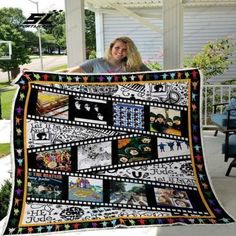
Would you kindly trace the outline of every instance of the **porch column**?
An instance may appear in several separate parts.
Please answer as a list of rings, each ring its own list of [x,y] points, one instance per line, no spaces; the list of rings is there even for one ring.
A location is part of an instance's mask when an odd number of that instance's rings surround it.
[[[183,66],[183,11],[182,0],[167,0],[163,1],[163,37],[164,65],[164,69],[169,69],[182,68]]]
[[[84,0],[65,0],[65,9],[66,31],[66,37],[67,51],[67,55],[68,67],[71,67],[76,66],[80,64],[86,60],[86,55],[85,34],[84,9]]]

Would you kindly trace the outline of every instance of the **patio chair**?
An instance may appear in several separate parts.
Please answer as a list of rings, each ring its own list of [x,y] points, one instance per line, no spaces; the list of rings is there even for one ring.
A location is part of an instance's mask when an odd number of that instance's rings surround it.
[[[223,132],[227,130],[234,129],[236,128],[236,99],[234,98],[232,98],[229,103],[227,102],[214,104],[213,107],[213,114],[211,115],[211,119],[212,123],[216,125],[216,130],[214,136],[217,136],[217,134],[219,130]],[[225,112],[219,113],[221,112],[217,112],[217,107],[220,107],[218,106],[222,106],[226,107],[224,111]]]
[[[233,158],[227,170],[226,175],[228,177],[230,173],[232,168],[236,166],[236,99],[234,98],[232,99],[231,99],[229,103],[221,103],[215,104],[213,105],[214,111],[213,109],[213,114],[211,117],[212,122],[217,126],[217,128],[214,135],[216,136],[219,130],[225,133],[225,142],[222,146],[222,152],[224,155],[224,161],[227,162],[229,158]],[[217,106],[226,106],[226,108],[223,113],[218,113],[217,110]]]
[[[225,135],[225,142],[222,146],[222,151],[225,155],[225,162],[227,162],[229,158],[233,158],[233,159],[230,164],[227,170],[226,175],[227,176],[229,176],[230,173],[232,168],[235,167],[236,167],[236,129],[225,130],[226,137]]]

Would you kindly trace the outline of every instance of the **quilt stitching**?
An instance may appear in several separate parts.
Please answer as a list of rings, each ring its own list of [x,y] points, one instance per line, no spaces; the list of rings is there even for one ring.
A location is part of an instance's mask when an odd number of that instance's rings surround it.
[[[201,138],[200,125],[201,78],[198,69],[184,69],[186,70],[115,74],[61,74],[30,71],[26,71],[18,77],[19,90],[15,101],[13,127],[13,145],[15,161],[15,183],[11,209],[5,234],[38,233],[78,229],[101,228],[112,228],[118,225],[135,226],[145,225],[180,224],[221,224],[234,222],[218,202],[212,190],[205,167]]]

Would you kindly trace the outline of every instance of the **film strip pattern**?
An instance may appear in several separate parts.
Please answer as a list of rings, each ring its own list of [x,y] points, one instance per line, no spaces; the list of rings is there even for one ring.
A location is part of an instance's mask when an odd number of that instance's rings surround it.
[[[182,186],[192,186],[193,188],[197,188],[194,178],[193,171],[191,167],[191,160],[183,160],[185,161],[173,162],[162,162],[151,164],[142,165],[142,166],[125,167],[121,169],[113,169],[101,171],[96,171],[95,174],[98,175],[109,176],[124,177],[128,179],[133,179],[144,180],[150,182],[154,181],[153,185],[157,182],[172,184],[176,184]]]
[[[71,142],[57,145],[45,146],[37,148],[29,148],[28,150],[29,166],[35,168],[56,170],[77,171],[83,173],[127,167],[145,165],[158,163],[179,162],[186,160],[191,160],[190,153],[189,144],[183,141],[166,139],[160,139],[154,136],[144,136],[137,134],[129,134],[127,135],[123,135],[84,140],[76,142]],[[171,156],[165,155],[165,145],[172,154]]]
[[[83,141],[95,139],[105,138],[113,136],[119,136],[125,132],[117,132],[110,130],[99,129],[93,128],[88,128],[84,126],[76,126],[67,124],[63,124],[50,122],[44,122],[40,120],[36,120],[26,119],[26,128],[27,136],[26,134],[27,146],[29,148],[38,148],[43,147],[43,149],[51,146],[59,144],[61,145],[66,143],[70,143],[78,141]],[[19,129],[18,133],[22,132]]]
[[[75,142],[63,143],[65,144],[51,145],[46,147],[32,148],[28,148],[28,153],[33,153],[42,151],[46,151],[58,149],[71,147],[85,145],[89,144],[93,144],[102,142],[106,142],[116,140],[129,138],[133,138],[142,136],[143,135],[136,134],[118,135],[114,132],[112,137],[108,137],[102,138],[91,139]]]
[[[183,124],[187,121],[187,107],[162,104],[163,103],[150,103],[139,100],[135,100],[113,97],[107,97],[89,94],[83,94],[67,91],[65,96],[62,90],[47,87],[37,86],[33,86],[34,88],[30,98],[37,103],[37,108],[29,107],[29,113],[28,118],[33,119],[49,121],[77,125],[83,125],[87,127],[92,127],[116,130],[127,132],[133,132],[147,134],[151,135],[155,134],[164,137],[172,138],[174,135],[178,139],[187,140],[188,134]],[[170,128],[166,129],[164,122],[164,115],[167,116],[169,123],[167,122]],[[157,116],[157,120],[154,124],[153,120]],[[43,90],[41,91],[35,91],[35,88]],[[58,95],[58,92],[63,94],[62,96]],[[149,106],[153,104],[155,106]]]
[[[133,209],[123,209],[108,207],[101,207],[97,208],[88,206],[81,206],[60,204],[61,214],[53,214],[54,212],[56,213],[55,209],[58,208],[58,204],[47,204],[48,209],[44,209],[43,204],[41,203],[27,203],[26,206],[27,211],[31,213],[31,217],[25,218],[23,220],[23,225],[28,225],[26,226],[32,225],[39,220],[40,216],[35,216],[35,210],[33,209],[38,209],[38,211],[43,211],[46,219],[50,219],[52,221],[47,223],[57,223],[63,221],[73,221],[77,220],[81,223],[84,221],[92,220],[95,218],[100,220],[104,222],[104,219],[109,220],[112,216],[116,215],[123,218],[132,216],[135,217],[155,217],[159,216],[160,217],[169,216],[174,213],[158,211],[152,211]],[[51,215],[54,215],[54,219],[50,218]],[[177,216],[180,213],[176,213]]]
[[[179,82],[173,81],[169,81],[165,84],[158,82],[159,83],[154,82],[138,84],[136,83],[123,84],[109,85],[102,86],[98,84],[92,85],[73,85],[69,84],[69,85],[64,84],[56,85],[52,84],[52,85],[45,84],[45,86],[70,91],[83,93],[88,94],[92,94],[109,96],[123,98],[132,98],[132,100],[138,100],[153,101],[166,104],[173,105],[173,104],[183,106],[187,106],[188,96],[188,85],[189,81],[188,80]]]
[[[177,136],[169,134],[160,133],[149,131],[132,129],[130,128],[124,128],[120,127],[110,126],[99,124],[90,123],[77,121],[63,120],[64,119],[51,118],[39,116],[32,115],[28,115],[27,118],[30,119],[40,121],[51,122],[65,124],[81,126],[89,127],[93,128],[97,128],[108,130],[114,130],[123,132],[127,132],[136,133],[144,135],[155,135],[161,137],[173,139],[173,138],[185,141],[188,141],[188,138],[186,137]]]
[[[139,209],[153,211],[161,211],[177,213],[184,214],[188,214],[202,216],[208,216],[208,212],[194,211],[182,209],[175,209],[160,207],[153,207],[135,206],[122,204],[118,204],[114,203],[114,204],[104,203],[100,203],[86,202],[80,201],[60,200],[51,199],[39,198],[33,198],[29,197],[28,196],[27,201],[32,201],[42,203],[48,203],[67,204],[72,204],[84,206],[88,206],[105,207],[113,207],[133,209]]]
[[[149,180],[122,177],[122,176],[119,177],[117,176],[99,175],[92,172],[93,173],[89,173],[69,172],[59,171],[45,170],[29,168],[28,170],[31,172],[45,173],[49,174],[60,175],[77,177],[86,178],[100,179],[105,180],[124,181],[132,183],[146,184],[151,185],[162,187],[170,188],[174,188],[182,190],[197,190],[197,187],[195,186],[188,186],[179,184],[167,183]],[[120,166],[118,167],[123,167],[121,166]]]
[[[197,193],[196,189],[192,189],[185,186],[174,185],[161,183],[157,183],[154,185],[150,182],[145,183],[141,181],[131,179],[127,183],[127,179],[103,176],[76,174],[78,173],[71,174],[66,178],[58,173],[54,173],[51,171],[43,171],[30,169],[28,180],[28,194],[27,201],[33,201],[70,204],[109,207],[121,207],[139,209],[154,210],[156,211],[161,210],[172,211],[172,209],[185,213],[203,215],[202,211],[196,211],[190,200],[191,196],[195,196]],[[163,199],[162,192],[169,193],[168,203],[164,202],[167,198]],[[153,192],[157,198],[150,198],[149,192]],[[65,185],[67,185],[67,189],[65,191]],[[206,211],[204,214],[209,215]]]
[[[18,76],[17,82],[19,89],[15,102],[14,113],[14,123],[13,134],[14,140],[15,176],[12,202],[5,234],[39,233],[75,229],[104,228],[112,228],[119,224],[127,226],[159,225],[176,223],[193,224],[222,224],[235,222],[222,207],[216,199],[206,172],[202,147],[200,124],[201,79],[198,69],[187,69],[184,70],[122,74],[102,75],[64,74],[27,71]],[[149,136],[153,134],[159,141],[159,156],[162,160],[172,157],[178,157],[170,152],[169,156],[165,156],[166,146],[162,139],[187,142],[190,147],[190,153],[185,155],[177,155],[181,157],[191,158],[195,185],[182,185],[174,183],[162,182],[157,186],[151,181],[144,179],[125,177],[124,175],[118,176],[112,176],[104,172],[102,178],[90,178],[86,176],[102,176],[102,174],[89,172],[83,173],[61,170],[46,170],[42,169],[38,172],[37,168],[29,167],[29,155],[46,150],[45,147],[54,152],[53,146],[65,149],[69,148],[73,149],[76,142],[85,141],[85,139],[73,140],[47,144],[43,143],[38,146],[28,146],[30,131],[26,132],[28,119],[30,117],[29,121],[37,125],[55,124],[55,126],[68,126],[76,128],[79,124],[88,126],[92,130],[99,130],[104,133],[104,137],[94,137],[94,139],[107,138],[114,136],[104,132],[115,132],[119,135],[133,135],[137,138],[144,135]],[[53,93],[44,90],[40,95],[41,99],[37,104],[38,89],[32,88],[33,84],[45,84],[46,87],[51,84],[58,93],[59,84],[88,86],[96,83],[101,86],[112,85],[124,85],[125,89],[135,89],[135,84],[144,83],[156,83],[164,85],[171,81],[177,81],[173,86],[178,86],[178,81],[188,81],[188,89],[186,98],[182,103],[178,103],[178,109],[171,109],[177,107],[176,103],[172,100],[173,92],[168,101],[160,100],[165,106],[159,105],[152,98],[148,98],[145,105],[141,104],[133,102],[133,97],[124,96],[122,102],[109,100],[106,95],[97,97],[80,97],[73,95],[66,95],[59,92],[57,102],[53,108],[46,101],[50,101]],[[32,204],[37,204],[38,199],[46,202],[40,202],[40,207],[53,206],[56,201],[71,201],[69,205],[73,207],[72,201],[78,201],[77,210],[81,202],[92,205],[80,206],[92,208],[105,209],[100,204],[122,204],[116,206],[119,210],[140,211],[138,207],[134,209],[125,207],[124,205],[139,206],[133,203],[137,198],[137,194],[145,204],[145,195],[147,198],[147,206],[156,209],[165,209],[164,211],[156,210],[149,218],[145,214],[130,218],[125,215],[126,219],[122,218],[119,214],[113,215],[108,219],[94,218],[78,223],[78,217],[73,222],[66,220],[57,225],[47,221],[40,223],[35,222],[33,226],[22,225],[21,219],[30,217],[25,208],[28,198]],[[62,187],[63,178],[72,178],[72,185],[80,179],[79,175],[83,175],[83,178],[91,179],[92,198],[101,199],[96,193],[100,193],[100,189],[107,184],[111,187],[105,187],[104,201],[87,201],[69,198],[69,192]],[[157,126],[157,119],[162,117],[157,113],[165,114],[165,110],[172,113],[170,117],[179,116],[171,110],[187,114],[187,119],[181,122],[185,123],[184,135],[177,135],[173,133],[164,133],[158,130],[163,127]],[[70,110],[74,111],[81,106],[77,101],[82,101],[82,107],[85,107],[86,100],[93,105],[92,109],[97,109],[96,103],[100,100],[98,110],[103,112],[107,104],[115,104],[105,116],[112,118],[111,114],[116,113],[115,119],[110,120],[111,123],[104,123],[104,114],[97,115],[98,118],[85,121],[87,117],[82,113],[84,117],[72,115],[68,116]],[[37,178],[43,178],[44,184],[49,183],[47,194],[53,192],[54,196],[49,198],[42,196],[45,192],[45,186],[40,186]],[[127,126],[129,117],[131,125],[142,121],[142,109],[144,114],[150,114],[144,120],[144,126],[137,128]],[[183,205],[177,207],[175,200],[182,197],[190,204],[190,208]],[[124,178],[123,185],[116,186],[115,180],[110,178]],[[36,106],[40,108],[49,108],[49,116],[45,115],[44,110],[39,110],[36,115]],[[132,167],[128,162],[126,165],[116,166],[117,170]],[[163,196],[169,196],[170,200],[163,207]],[[129,199],[123,199],[122,194],[124,190],[129,193]],[[150,188],[153,194],[146,195],[142,191]],[[90,186],[86,180],[80,187]],[[167,187],[166,183],[172,186],[178,186],[178,189]],[[129,205],[115,200],[126,201],[130,200]],[[56,205],[67,206],[66,202],[62,202]],[[143,97],[143,88],[141,88],[139,97]],[[34,183],[39,185],[34,193]],[[165,163],[177,163],[175,159]],[[59,215],[64,213],[58,209],[56,213]],[[102,181],[102,185],[97,185],[96,181]],[[113,185],[117,187],[119,191],[112,189]],[[122,125],[122,115],[126,123]],[[32,174],[38,174],[45,175],[40,177]],[[65,160],[69,154],[65,151]],[[122,128],[112,130],[112,127]],[[72,144],[71,147],[62,145]],[[74,172],[77,176],[69,175]],[[131,181],[145,181],[139,183]],[[183,187],[193,188],[192,190]],[[146,185],[142,189],[141,185]],[[76,195],[78,199],[81,195]],[[101,221],[106,222],[101,225]],[[128,86],[129,82],[133,85]],[[134,188],[130,189],[131,184]],[[38,192],[42,195],[37,196]],[[117,99],[118,95],[113,97]],[[68,109],[71,104],[72,108]],[[182,109],[184,106],[187,110]]]
[[[158,107],[172,109],[188,111],[186,106],[177,105],[173,105],[165,103],[161,103],[154,101],[145,101],[137,99],[133,100],[126,98],[118,97],[114,97],[103,95],[97,95],[86,93],[77,92],[68,90],[64,90],[50,87],[34,84],[32,84],[32,88],[35,89],[51,93],[75,96],[81,98],[95,99],[109,101],[121,103],[126,103],[131,104],[142,105],[153,106]]]
[[[133,163],[119,164],[115,164],[111,166],[104,166],[95,168],[91,168],[83,170],[80,170],[81,173],[87,173],[97,171],[111,170],[113,169],[125,167],[137,166],[151,164],[164,163],[169,162],[180,161],[187,160],[191,160],[190,156],[177,156],[177,157],[159,158],[159,159],[143,161],[138,161]]]

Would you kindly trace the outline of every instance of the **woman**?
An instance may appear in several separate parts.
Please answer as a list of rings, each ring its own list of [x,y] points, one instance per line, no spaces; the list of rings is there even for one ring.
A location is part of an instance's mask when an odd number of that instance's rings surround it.
[[[148,67],[143,64],[140,54],[137,49],[134,43],[130,38],[126,37],[119,37],[112,41],[108,49],[107,50],[104,58],[98,58],[89,60],[78,66],[68,69],[67,72],[92,73],[111,73],[124,72],[147,71],[151,71]]]

